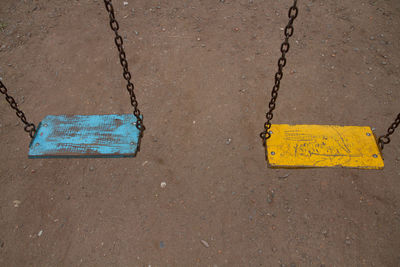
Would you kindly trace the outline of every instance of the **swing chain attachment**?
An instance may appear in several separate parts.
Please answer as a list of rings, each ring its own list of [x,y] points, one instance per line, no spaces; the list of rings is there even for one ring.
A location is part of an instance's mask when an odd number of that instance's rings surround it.
[[[388,129],[386,134],[379,137],[378,140],[378,144],[381,150],[383,150],[385,144],[391,143],[390,142],[391,140],[389,136],[393,134],[396,129],[400,124],[400,113],[399,113],[396,118],[394,122],[392,123]]]
[[[140,110],[138,108],[138,104],[134,90],[134,85],[131,81],[131,73],[129,72],[127,59],[126,58],[126,54],[124,50],[123,43],[123,39],[118,32],[119,28],[119,24],[116,19],[113,6],[111,0],[104,0],[105,6],[108,12],[110,21],[110,28],[114,31],[115,35],[114,41],[118,50],[120,62],[123,69],[123,76],[127,83],[126,87],[128,92],[129,92],[131,104],[134,109],[133,113],[137,119],[136,126],[140,132],[141,137],[145,128],[143,124],[143,121]]]
[[[29,135],[32,139],[35,135],[36,131],[36,126],[32,123],[28,122],[25,116],[24,112],[21,111],[18,107],[18,105],[13,97],[8,94],[8,91],[6,87],[2,82],[0,79],[0,92],[5,95],[6,102],[7,101],[10,105],[10,107],[16,111],[16,114],[21,120],[25,125],[24,129]]]
[[[289,42],[289,38],[293,35],[294,31],[293,23],[296,18],[298,14],[297,0],[294,0],[293,4],[290,8],[288,12],[289,21],[284,30],[285,38],[281,46],[280,50],[282,54],[278,61],[278,70],[275,75],[275,80],[271,95],[271,99],[269,103],[269,110],[266,114],[266,118],[267,120],[264,124],[264,131],[259,135],[263,140],[263,145],[266,146],[266,140],[270,138],[271,136],[270,130],[271,126],[271,121],[273,117],[273,112],[275,108],[277,98],[281,80],[283,77],[283,69],[285,66],[287,61],[286,59],[286,55],[288,52],[290,47]]]

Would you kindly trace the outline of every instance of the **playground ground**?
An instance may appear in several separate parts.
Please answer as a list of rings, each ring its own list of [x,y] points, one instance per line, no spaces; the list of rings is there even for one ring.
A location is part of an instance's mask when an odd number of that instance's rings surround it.
[[[328,169],[271,169],[267,167],[259,134],[264,122],[287,14],[291,1],[231,0],[183,1],[127,0],[114,3],[146,129],[141,150],[135,159],[27,159],[29,137],[2,96],[0,104],[0,266],[400,266],[400,131],[395,133],[391,143],[384,148],[385,169],[377,171],[338,168]],[[367,125],[375,128],[378,135],[384,133],[399,111],[400,103],[400,1],[379,0],[331,1],[299,1],[300,14],[294,24],[295,29],[273,122],[295,124]],[[48,114],[92,114],[131,113],[131,108],[103,2],[99,0],[0,0],[0,76],[30,121],[37,123]]]

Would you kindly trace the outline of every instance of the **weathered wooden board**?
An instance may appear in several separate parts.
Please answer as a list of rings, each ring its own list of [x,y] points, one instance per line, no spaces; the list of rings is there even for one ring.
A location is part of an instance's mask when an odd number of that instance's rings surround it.
[[[29,147],[28,158],[42,158],[103,157],[135,157],[139,143],[139,131],[136,126],[136,117],[132,114],[113,115],[75,115],[71,116],[61,115],[57,116],[51,115],[45,117],[38,127],[37,132]]]
[[[348,167],[364,169],[383,169],[384,163],[373,133],[370,127],[348,126],[322,125],[300,125],[274,124],[271,128],[271,137],[267,140],[266,153],[268,161],[271,167],[287,167],[291,168],[314,167]]]

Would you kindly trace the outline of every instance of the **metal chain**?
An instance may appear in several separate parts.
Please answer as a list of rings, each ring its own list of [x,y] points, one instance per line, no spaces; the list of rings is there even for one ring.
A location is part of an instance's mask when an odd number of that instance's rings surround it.
[[[126,59],[126,54],[124,50],[122,37],[118,34],[119,25],[115,17],[113,5],[111,0],[104,0],[105,6],[109,14],[110,24],[111,29],[115,32],[115,36],[114,40],[118,50],[119,54],[120,62],[123,69],[123,76],[127,83],[126,87],[128,92],[129,92],[131,104],[133,106],[134,110],[133,114],[136,116],[137,120],[136,126],[140,132],[141,136],[145,129],[141,115],[140,111],[138,108],[138,103],[134,91],[134,85],[131,81],[131,74],[128,68],[128,63]]]
[[[396,129],[400,124],[400,113],[399,113],[396,118],[395,120],[388,129],[386,134],[379,137],[378,140],[378,144],[381,150],[383,150],[385,144],[391,143],[390,142],[391,140],[389,136],[393,134]]]
[[[24,113],[19,109],[17,104],[14,98],[8,94],[8,91],[4,84],[0,80],[0,92],[5,95],[5,97],[6,101],[10,104],[11,108],[15,110],[17,115],[25,125],[24,130],[29,133],[29,134],[32,139],[35,135],[36,131],[36,126],[32,123],[28,122],[26,118]]]
[[[282,54],[278,61],[278,70],[275,75],[275,82],[272,90],[271,97],[272,97],[269,103],[269,110],[266,114],[266,118],[267,120],[264,124],[264,131],[259,135],[263,139],[263,143],[265,147],[267,139],[271,137],[270,129],[271,127],[271,121],[273,117],[273,112],[275,108],[278,95],[278,92],[280,87],[280,83],[283,76],[283,69],[286,64],[286,55],[288,52],[290,47],[289,42],[289,38],[293,35],[294,31],[293,23],[298,14],[297,1],[298,0],[294,0],[293,4],[290,8],[288,12],[289,21],[284,30],[285,38],[281,46],[280,50]]]

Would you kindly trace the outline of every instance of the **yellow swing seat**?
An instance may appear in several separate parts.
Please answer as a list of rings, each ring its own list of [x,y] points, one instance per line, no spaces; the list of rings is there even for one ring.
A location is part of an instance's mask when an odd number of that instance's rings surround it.
[[[372,131],[370,127],[350,126],[322,125],[301,125],[273,124],[270,130],[271,136],[267,141],[266,146],[266,156],[269,163],[270,167],[281,168],[298,168],[321,167],[346,167],[364,169],[383,169],[384,165],[383,159]]]

